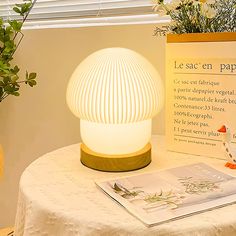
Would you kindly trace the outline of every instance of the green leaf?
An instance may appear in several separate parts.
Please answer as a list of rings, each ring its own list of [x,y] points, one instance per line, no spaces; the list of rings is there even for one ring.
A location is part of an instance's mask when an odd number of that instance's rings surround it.
[[[18,66],[15,66],[13,70],[14,73],[18,73],[20,70]]]
[[[17,96],[21,95],[20,94],[19,92],[13,92],[12,95]]]
[[[21,14],[21,10],[17,7],[13,7],[13,10],[17,13]],[[21,4],[16,4],[16,6],[19,5]]]
[[[4,76],[3,81],[6,85],[9,81],[10,80],[9,77],[5,77]]]
[[[21,12],[24,14],[28,12],[29,11],[32,4],[30,3],[26,3],[22,5]]]
[[[23,22],[19,22],[15,20],[11,20],[13,21],[9,21],[9,23],[13,29],[14,30],[18,32],[21,30]]]
[[[11,85],[6,85],[4,89],[6,93],[11,94],[9,93],[13,92],[13,89]]]
[[[15,7],[13,9],[14,11],[22,16],[23,16],[29,12],[32,5],[32,2],[30,1],[25,1],[25,3],[21,4],[15,4]]]
[[[28,83],[32,88],[34,86],[38,83],[34,80],[29,80]]]
[[[36,78],[37,74],[33,72],[34,73],[30,73],[29,76],[29,80],[32,80]]]
[[[16,81],[20,78],[16,75],[13,75],[11,78],[11,83],[14,83],[12,84],[16,83]]]

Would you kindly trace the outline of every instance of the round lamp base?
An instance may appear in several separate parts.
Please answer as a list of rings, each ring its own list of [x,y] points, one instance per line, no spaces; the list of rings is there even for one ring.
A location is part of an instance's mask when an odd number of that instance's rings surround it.
[[[140,150],[134,153],[123,155],[109,155],[98,153],[95,152],[90,149],[84,144],[82,142],[81,147],[81,163],[90,168],[102,171],[115,172],[129,171],[139,169],[144,167],[151,163],[151,144],[149,143],[143,148]]]

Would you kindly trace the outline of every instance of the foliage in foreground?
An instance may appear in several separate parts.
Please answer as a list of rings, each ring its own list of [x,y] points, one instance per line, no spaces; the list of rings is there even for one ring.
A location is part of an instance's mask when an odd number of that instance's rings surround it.
[[[13,20],[5,20],[2,18],[0,18],[0,102],[10,95],[18,96],[21,94],[19,93],[20,85],[23,83],[27,84],[32,87],[36,85],[36,73],[28,73],[26,70],[25,78],[21,81],[19,75],[20,68],[16,65],[11,65],[11,61],[13,60],[13,56],[22,39],[23,39],[23,35],[21,31],[24,23],[33,5],[32,0],[24,0],[24,3],[20,4],[16,4],[13,9],[20,17],[19,21],[15,19]]]

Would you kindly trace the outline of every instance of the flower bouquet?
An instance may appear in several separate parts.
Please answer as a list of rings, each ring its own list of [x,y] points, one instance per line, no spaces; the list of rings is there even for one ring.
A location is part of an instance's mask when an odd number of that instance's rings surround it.
[[[236,0],[174,0],[170,1],[160,0],[154,0],[153,10],[160,15],[169,15],[171,19],[171,23],[168,25],[160,27],[156,27],[155,31],[155,35],[166,35],[166,33],[182,34],[185,33],[197,33],[220,32],[236,32]]]

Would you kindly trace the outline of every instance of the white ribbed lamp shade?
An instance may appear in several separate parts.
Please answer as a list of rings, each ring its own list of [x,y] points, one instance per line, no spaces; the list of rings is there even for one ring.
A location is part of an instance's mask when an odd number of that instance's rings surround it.
[[[69,107],[74,114],[81,119],[81,136],[84,143],[95,152],[113,155],[131,153],[143,148],[149,141],[151,136],[151,119],[161,110],[163,103],[163,86],[159,74],[151,64],[141,55],[131,50],[123,48],[108,48],[97,51],[86,58],[76,69],[69,82],[67,90],[67,102]]]

